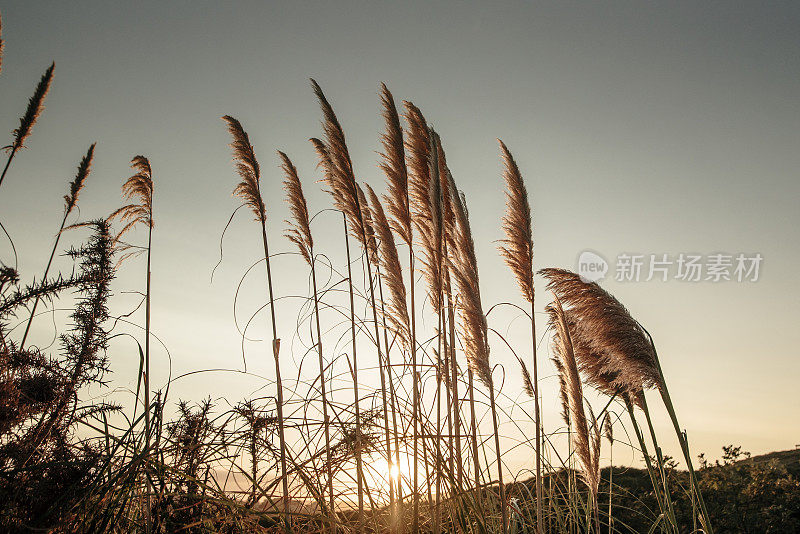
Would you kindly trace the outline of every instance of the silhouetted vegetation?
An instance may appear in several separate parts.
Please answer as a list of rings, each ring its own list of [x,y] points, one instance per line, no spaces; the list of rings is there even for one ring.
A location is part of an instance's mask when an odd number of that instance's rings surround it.
[[[490,335],[508,343],[489,322],[490,309],[482,302],[477,258],[466,200],[448,166],[443,142],[416,104],[403,102],[401,115],[387,86],[380,86],[380,105],[385,124],[380,165],[388,183],[385,197],[356,179],[343,128],[321,86],[311,80],[322,114],[322,136],[310,138],[342,229],[341,242],[333,245],[347,259],[343,267],[315,250],[313,220],[296,167],[285,153],[279,152],[291,217],[286,232],[311,280],[297,324],[311,331],[305,351],[315,357],[313,379],[304,380],[282,347],[278,328],[280,280],[274,279],[268,240],[280,235],[260,186],[266,175],[241,121],[225,115],[238,181],[232,191],[255,218],[265,271],[263,309],[268,311],[275,380],[264,379],[275,395],[194,404],[170,398],[170,382],[158,389],[151,383],[151,244],[157,236],[153,199],[159,185],[147,156],[132,158],[133,175],[122,184],[126,205],[108,207],[108,217],[67,225],[90,174],[95,147],[92,143],[69,186],[60,227],[43,274],[24,273],[26,285],[7,251],[0,266],[0,531],[5,532],[538,532],[787,532],[800,530],[800,455],[789,451],[752,459],[738,447],[725,447],[721,462],[710,463],[701,455],[697,471],[673,406],[653,339],[613,295],[563,269],[539,269],[555,299],[548,307],[550,350],[561,384],[562,421],[543,427],[537,347],[532,211],[521,170],[505,143],[499,142],[507,200],[501,253],[519,286],[531,332],[524,347],[512,347],[534,408],[522,444],[533,451],[529,467],[512,474],[505,463],[500,422],[508,405],[522,406],[504,392],[490,353]],[[139,254],[145,256],[142,335],[119,331],[119,324],[139,324],[138,308],[114,317],[108,312],[115,274]],[[115,358],[115,343],[134,339],[140,363],[130,404],[108,403],[109,358]],[[11,141],[0,186],[40,117],[55,74],[52,65],[38,83]],[[686,471],[661,451],[645,394],[658,395],[672,422]],[[32,323],[44,313],[54,313],[57,300],[71,311],[54,344],[39,347],[28,339]],[[608,447],[631,446],[648,469],[599,467],[604,435]],[[73,267],[55,275],[49,272],[66,234],[80,243],[64,251]],[[595,412],[583,393],[589,387],[604,395],[604,409]],[[365,387],[357,373],[375,370],[381,386]],[[140,226],[147,229],[146,245],[133,244]],[[621,428],[634,431],[635,443],[620,441]],[[552,443],[561,434],[567,435],[567,454]]]

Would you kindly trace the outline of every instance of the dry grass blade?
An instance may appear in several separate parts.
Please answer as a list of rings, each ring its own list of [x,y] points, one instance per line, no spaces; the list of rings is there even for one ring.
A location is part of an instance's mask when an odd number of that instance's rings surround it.
[[[383,147],[381,167],[387,177],[388,193],[385,197],[387,211],[391,217],[391,225],[403,241],[410,245],[412,238],[412,234],[408,187],[408,170],[406,164],[404,138],[399,116],[393,97],[386,85],[381,84],[381,97],[382,113],[386,126],[386,131],[381,136],[381,142]]]
[[[390,297],[388,304],[388,313],[384,315],[392,325],[406,347],[410,342],[410,321],[406,301],[406,291],[402,273],[402,269],[393,235],[382,204],[372,188],[366,184],[372,211],[375,231],[379,242],[380,258],[382,268],[381,275],[389,289]]]
[[[284,189],[286,193],[292,220],[286,221],[289,226],[285,235],[291,241],[297,245],[303,257],[310,266],[312,261],[313,240],[310,228],[310,219],[307,204],[296,168],[284,152],[278,151],[282,163],[281,167],[286,177],[284,181]]]
[[[605,393],[614,394],[624,393],[634,397],[644,387],[661,386],[661,379],[655,354],[651,343],[640,325],[620,302],[597,284],[582,281],[578,275],[567,270],[550,268],[541,270],[541,274],[548,279],[548,289],[552,290],[566,307],[565,319],[569,325],[574,342],[576,356],[590,383]]]
[[[554,350],[561,363],[561,372],[563,377],[569,409],[569,421],[574,429],[573,440],[576,454],[580,462],[582,475],[587,485],[595,496],[598,482],[595,478],[594,460],[592,452],[592,439],[589,432],[589,426],[584,407],[584,400],[581,381],[571,339],[570,331],[559,299],[557,295],[555,301],[546,308],[556,329],[554,336]]]
[[[504,166],[504,177],[506,188],[506,211],[503,217],[503,228],[506,238],[501,241],[500,252],[516,277],[523,294],[528,301],[532,302],[534,297],[533,276],[533,236],[531,224],[531,211],[525,185],[518,167],[513,157],[503,142],[499,140]]]
[[[610,444],[613,444],[613,424],[609,413],[607,411],[603,420],[603,425],[602,423],[604,435]]]
[[[70,190],[68,194],[64,196],[66,213],[69,214],[77,203],[79,195],[90,172],[94,151],[96,145],[94,142],[89,148],[86,155],[82,159],[80,163],[75,177],[70,184]]]
[[[33,94],[30,98],[25,114],[20,119],[20,126],[13,131],[13,144],[9,147],[13,152],[25,146],[26,141],[30,135],[33,127],[40,116],[44,108],[44,101],[49,91],[53,77],[55,64],[53,62],[41,78]]]
[[[260,168],[248,135],[238,120],[227,115],[221,118],[227,124],[229,132],[233,139],[230,145],[233,153],[233,157],[237,171],[242,180],[234,189],[233,194],[241,199],[254,213],[257,221],[266,222],[266,212],[260,189]]]

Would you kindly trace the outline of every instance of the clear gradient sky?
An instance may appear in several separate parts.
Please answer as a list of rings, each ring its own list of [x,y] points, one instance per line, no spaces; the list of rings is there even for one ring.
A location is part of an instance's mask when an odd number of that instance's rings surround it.
[[[722,444],[735,443],[757,454],[800,444],[800,327],[798,228],[800,224],[800,5],[791,2],[533,3],[235,2],[4,2],[0,3],[6,45],[0,82],[0,131],[10,136],[40,74],[55,59],[55,81],[27,150],[18,155],[0,193],[0,218],[16,241],[23,276],[41,272],[61,213],[62,196],[88,144],[98,141],[94,169],[80,202],[82,218],[104,216],[120,204],[119,190],[135,154],[149,155],[155,174],[153,269],[153,329],[170,349],[174,375],[202,368],[241,366],[241,340],[233,321],[232,304],[238,278],[259,255],[259,235],[246,214],[236,218],[225,241],[225,259],[210,284],[222,230],[237,202],[230,195],[235,181],[221,115],[232,114],[247,128],[262,164],[276,252],[292,250],[279,235],[287,216],[274,149],[284,149],[297,163],[313,211],[330,206],[314,181],[320,178],[308,137],[320,135],[319,112],[307,79],[313,76],[327,93],[346,131],[358,176],[383,190],[384,179],[376,165],[380,120],[377,90],[383,80],[399,99],[414,100],[442,135],[452,172],[467,196],[478,249],[484,303],[520,300],[515,285],[495,249],[504,202],[496,138],[501,137],[514,153],[527,182],[534,213],[535,265],[574,268],[576,255],[588,248],[614,259],[618,253],[761,253],[764,259],[758,283],[603,282],[653,334],[680,417],[695,451],[716,457]],[[233,403],[260,386],[257,380],[223,374],[203,374],[176,382],[172,398],[227,397]],[[132,388],[137,366],[135,348],[121,340],[112,352],[112,388]],[[306,281],[301,260],[287,256],[276,259],[275,276],[284,294],[304,294]],[[546,425],[557,420],[557,384],[548,361],[542,373]],[[322,214],[314,228],[318,239],[334,253],[339,221],[331,214]],[[143,264],[131,262],[120,272],[116,293],[142,289]],[[497,345],[492,357],[507,368],[507,393],[520,389],[514,358]],[[249,345],[248,360],[253,370],[272,376],[264,343]],[[525,322],[515,321],[509,329],[524,351]],[[245,316],[264,299],[254,293],[239,303]],[[167,378],[164,354],[154,366],[154,382]],[[37,331],[41,343],[52,333],[44,320]],[[505,325],[514,315],[501,310],[494,326]],[[260,293],[263,283],[257,276],[244,286]],[[540,289],[537,299],[540,311],[550,298]],[[282,324],[287,343],[294,322]],[[0,249],[5,262],[11,254],[5,241]],[[668,433],[666,416],[656,421]],[[677,443],[664,444],[676,456]]]

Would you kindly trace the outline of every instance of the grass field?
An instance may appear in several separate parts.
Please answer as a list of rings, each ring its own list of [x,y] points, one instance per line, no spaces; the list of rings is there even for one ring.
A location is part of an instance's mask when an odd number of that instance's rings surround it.
[[[281,169],[262,169],[243,120],[226,115],[208,127],[227,128],[232,155],[231,190],[242,206],[235,214],[253,219],[249,234],[262,259],[248,269],[262,278],[259,309],[249,320],[266,322],[270,335],[260,356],[272,364],[261,395],[221,402],[176,400],[165,387],[151,385],[155,337],[151,318],[153,241],[159,239],[158,171],[145,155],[132,155],[130,178],[122,182],[122,201],[104,219],[80,220],[79,195],[90,183],[95,144],[80,158],[74,179],[65,185],[64,210],[49,258],[40,271],[20,273],[13,243],[3,249],[0,285],[0,530],[74,532],[668,532],[787,532],[800,529],[800,467],[796,450],[747,459],[739,448],[725,448],[722,464],[710,464],[689,448],[651,335],[612,294],[567,270],[541,267],[536,261],[530,203],[523,174],[507,145],[498,143],[507,208],[493,221],[506,235],[498,249],[520,291],[495,306],[482,301],[479,267],[466,200],[448,166],[444,142],[415,103],[396,100],[387,86],[380,86],[380,111],[384,124],[378,161],[386,184],[359,182],[342,125],[322,87],[310,81],[321,113],[321,131],[309,136],[331,204],[311,209],[304,193],[320,176],[300,176],[290,156],[279,151]],[[283,343],[293,333],[278,331],[286,293],[269,247],[286,238],[292,244],[294,268],[308,274],[308,294],[293,297],[303,303],[295,321],[306,345]],[[44,72],[10,140],[0,183],[14,179],[15,156],[26,147],[36,152],[34,132],[55,75],[53,65]],[[122,340],[135,343],[141,363],[131,404],[115,404],[106,386],[116,344]],[[110,313],[116,274],[124,268],[141,270],[141,305],[123,316]],[[550,358],[558,371],[562,419],[541,422],[541,364]],[[516,407],[515,423],[527,429],[520,444],[533,452],[523,470],[509,474],[502,425]],[[490,312],[497,306],[512,306],[531,326],[527,343],[512,346]],[[502,342],[516,355],[525,391],[508,391],[489,349]],[[332,247],[344,261],[337,264],[315,242],[315,214],[334,209],[340,238]],[[55,305],[71,309],[51,346],[38,346],[29,339],[32,323],[45,320]],[[633,448],[643,468],[600,466],[600,455]],[[658,436],[652,423],[648,398],[668,413],[675,435]],[[262,197],[262,181],[283,179],[285,199]],[[277,202],[287,202],[292,219],[283,224],[270,215]],[[681,458],[664,457],[659,439],[679,442]],[[72,270],[52,271],[53,258],[64,253],[75,263]],[[535,302],[547,302],[547,321],[536,321]],[[591,388],[604,402],[592,406],[583,394]],[[134,336],[119,329],[123,323],[140,327]]]

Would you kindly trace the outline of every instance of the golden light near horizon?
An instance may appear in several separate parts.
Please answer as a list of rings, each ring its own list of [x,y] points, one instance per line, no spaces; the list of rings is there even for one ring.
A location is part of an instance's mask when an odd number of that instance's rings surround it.
[[[367,484],[383,491],[388,492],[390,483],[395,485],[400,481],[403,487],[403,491],[407,492],[411,490],[413,482],[413,469],[410,455],[402,450],[399,455],[399,463],[395,452],[392,455],[394,461],[389,462],[385,457],[369,458],[366,463],[368,467],[365,471],[364,475],[367,480]],[[420,485],[424,484],[424,481],[419,481]]]

